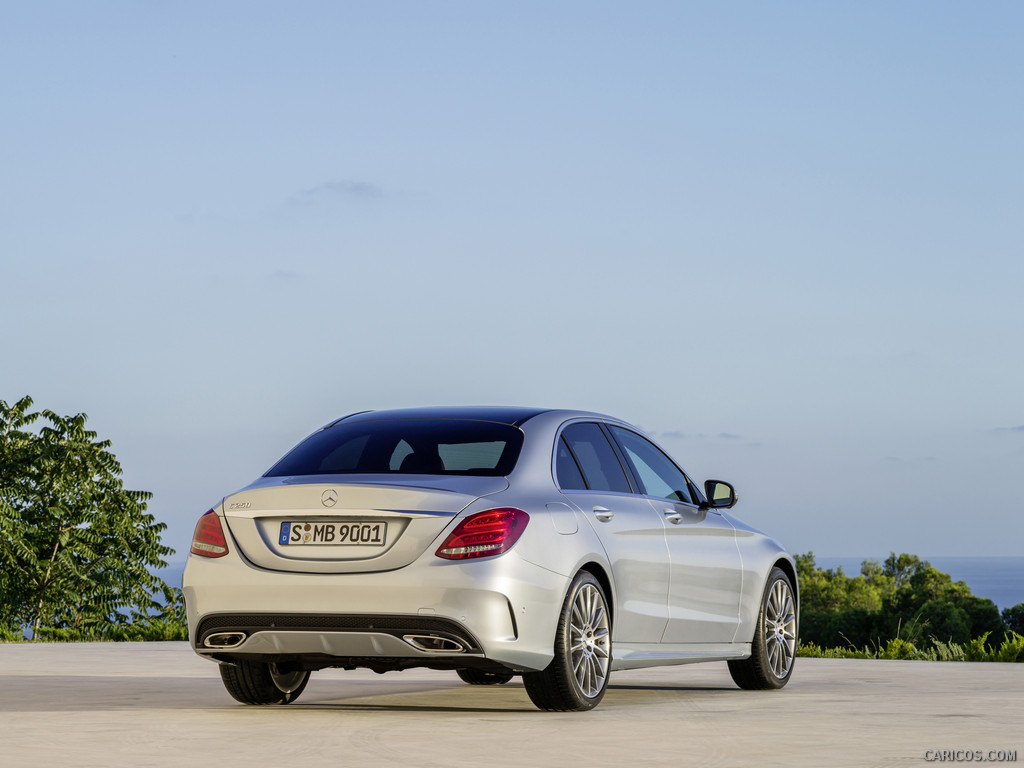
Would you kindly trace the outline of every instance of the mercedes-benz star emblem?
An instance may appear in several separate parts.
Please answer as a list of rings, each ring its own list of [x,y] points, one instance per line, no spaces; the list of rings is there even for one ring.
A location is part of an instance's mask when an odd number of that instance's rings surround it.
[[[337,501],[337,492],[333,489],[329,489],[324,491],[321,497],[322,504],[326,507],[333,507]]]

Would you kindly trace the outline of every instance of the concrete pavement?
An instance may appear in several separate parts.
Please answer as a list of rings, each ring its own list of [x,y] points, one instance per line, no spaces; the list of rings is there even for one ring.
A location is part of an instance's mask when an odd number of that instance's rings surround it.
[[[298,703],[282,707],[239,706],[224,690],[214,664],[195,657],[184,643],[94,644],[0,644],[0,766],[180,766],[184,765],[407,766],[718,766],[899,766],[955,763],[928,759],[935,752],[964,750],[994,758],[1011,751],[1024,763],[1024,665],[799,659],[791,684],[779,692],[744,692],[734,686],[723,663],[615,673],[603,703],[590,713],[545,713],[534,709],[518,680],[500,687],[465,686],[453,673],[418,670],[378,675],[365,670],[316,672]]]

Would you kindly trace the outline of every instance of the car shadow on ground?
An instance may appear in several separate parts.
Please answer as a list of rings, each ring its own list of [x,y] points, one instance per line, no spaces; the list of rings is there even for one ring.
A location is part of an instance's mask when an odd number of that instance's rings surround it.
[[[13,675],[0,677],[0,712],[74,712],[78,711],[235,709],[241,712],[268,712],[277,708],[247,706],[234,701],[227,693],[218,677],[170,678],[154,676],[33,676]],[[529,700],[521,683],[515,682],[501,686],[471,686],[456,682],[440,685],[436,682],[362,681],[346,688],[346,682],[336,679],[311,682],[301,701],[287,706],[288,711],[378,711],[420,713],[506,713],[539,712]],[[731,689],[711,686],[617,685],[613,683],[600,707],[616,704],[616,699],[629,698],[631,706],[645,701],[644,693],[651,694],[651,702],[662,701],[666,693],[688,696],[729,693]]]
[[[713,692],[721,692],[728,693],[733,691],[734,687],[720,686],[700,686],[696,685],[678,686],[656,685],[626,685],[628,684],[618,685],[613,683],[609,685],[609,691],[652,691],[673,692],[677,693],[684,692],[704,693]]]

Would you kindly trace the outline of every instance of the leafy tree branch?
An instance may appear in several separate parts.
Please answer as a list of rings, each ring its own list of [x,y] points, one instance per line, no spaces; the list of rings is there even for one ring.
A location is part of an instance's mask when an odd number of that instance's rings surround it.
[[[122,469],[107,440],[99,440],[96,432],[88,428],[85,413],[62,416],[50,410],[31,412],[32,399],[26,396],[12,405],[0,400],[0,631],[29,626],[35,636],[65,629],[99,635],[138,619],[166,613],[176,594],[152,571],[166,566],[165,558],[174,552],[159,541],[166,527],[147,512],[148,492],[125,489],[121,477]]]

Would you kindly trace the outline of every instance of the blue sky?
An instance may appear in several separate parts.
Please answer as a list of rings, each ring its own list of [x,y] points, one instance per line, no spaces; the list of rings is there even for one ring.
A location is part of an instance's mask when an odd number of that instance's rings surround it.
[[[38,407],[89,414],[91,427],[113,440],[129,487],[154,491],[151,510],[170,527],[164,540],[184,554],[196,518],[219,498],[254,479],[300,438],[331,418],[356,410],[423,404],[512,404],[587,408],[626,418],[654,434],[695,478],[722,477],[738,485],[741,518],[778,536],[791,550],[829,555],[1013,555],[1024,538],[1024,364],[1021,360],[1024,179],[1023,7],[1018,3],[768,3],[568,2],[188,3],[144,2],[4,4],[0,18],[0,400],[32,395]]]

